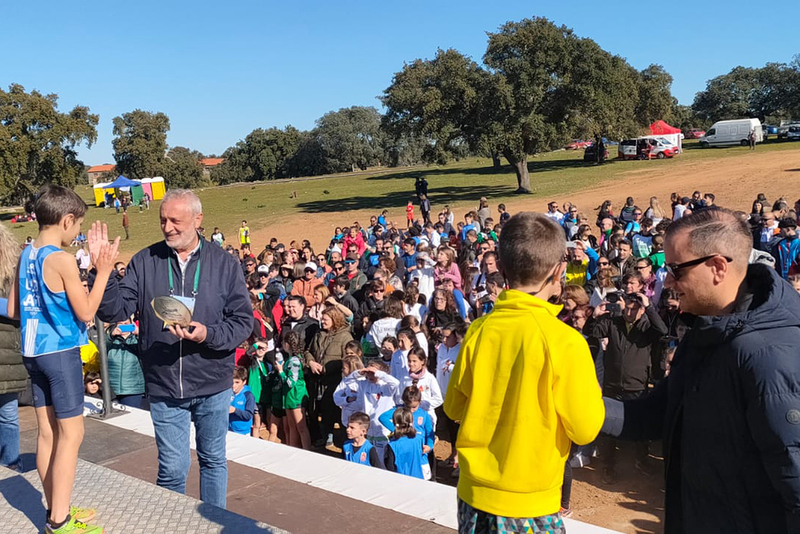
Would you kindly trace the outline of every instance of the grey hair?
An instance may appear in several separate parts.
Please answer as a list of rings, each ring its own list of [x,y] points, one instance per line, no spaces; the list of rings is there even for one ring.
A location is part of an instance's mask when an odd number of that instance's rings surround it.
[[[162,201],[162,205],[175,200],[185,201],[194,216],[202,213],[202,204],[198,196],[193,191],[186,189],[171,189],[164,194]]]
[[[677,234],[683,232],[688,232],[688,248],[696,257],[701,257],[711,254],[720,254],[734,259],[738,268],[747,267],[753,243],[753,238],[747,223],[730,210],[718,208],[719,209],[705,209],[684,217],[670,224],[665,235],[665,240],[672,238]]]

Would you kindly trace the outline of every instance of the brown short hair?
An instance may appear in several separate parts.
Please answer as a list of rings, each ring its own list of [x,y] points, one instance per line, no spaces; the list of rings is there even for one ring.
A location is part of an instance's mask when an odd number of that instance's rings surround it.
[[[542,214],[531,212],[522,212],[513,216],[505,223],[500,239],[500,248],[499,253],[501,264],[510,287],[534,284],[542,282],[553,267],[563,260],[566,250],[566,239],[563,229],[553,220]]]
[[[245,367],[239,366],[234,367],[234,376],[233,374],[234,379],[238,379],[246,383],[248,376],[248,371]]]
[[[564,289],[564,300],[568,299],[573,300],[578,306],[589,305],[589,297],[586,292],[586,291],[582,286],[574,284],[567,284]]]
[[[73,191],[65,187],[56,185],[48,185],[40,189],[35,198],[33,210],[36,215],[39,228],[58,224],[66,215],[72,215],[77,219],[83,218],[87,210],[87,204]]]
[[[688,250],[698,257],[702,257],[711,254],[719,254],[732,258],[737,269],[746,270],[753,245],[753,238],[747,223],[735,215],[732,211],[725,209],[708,209],[698,211],[675,221],[668,228],[664,240],[668,240],[682,232],[688,232]]]
[[[349,416],[348,423],[354,423],[359,425],[365,428],[369,428],[370,424],[370,417],[366,413],[360,412],[355,412]]]

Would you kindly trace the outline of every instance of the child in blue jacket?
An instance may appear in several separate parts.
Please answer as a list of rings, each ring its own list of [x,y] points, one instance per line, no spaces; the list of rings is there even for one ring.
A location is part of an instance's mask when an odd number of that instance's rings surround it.
[[[422,395],[420,389],[414,385],[406,387],[402,395],[403,405],[387,411],[380,415],[379,420],[384,426],[392,432],[396,431],[393,419],[394,413],[404,406],[412,413],[412,425],[422,440],[421,457],[421,467],[424,480],[431,480],[432,474],[429,456],[433,449],[435,441],[435,436],[432,421],[427,411],[420,408],[421,399]]]
[[[233,385],[233,393],[231,403],[229,410],[229,431],[245,435],[250,435],[256,406],[255,399],[246,383],[248,376],[248,372],[246,368],[237,365],[234,370]]]

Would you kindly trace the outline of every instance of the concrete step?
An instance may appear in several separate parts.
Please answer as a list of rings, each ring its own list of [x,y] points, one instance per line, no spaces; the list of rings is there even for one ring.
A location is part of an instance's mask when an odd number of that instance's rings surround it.
[[[99,513],[92,523],[104,526],[107,534],[190,534],[233,533],[237,534],[256,533],[287,533],[285,531],[162,488],[155,485],[89,462],[79,460],[73,493],[73,505],[94,508]],[[0,522],[3,532],[41,532],[44,526],[46,510],[40,480],[35,470],[22,474],[0,467]]]

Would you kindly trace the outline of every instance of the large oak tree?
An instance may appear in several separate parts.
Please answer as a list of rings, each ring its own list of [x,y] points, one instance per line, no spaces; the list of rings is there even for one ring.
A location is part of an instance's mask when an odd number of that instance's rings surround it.
[[[98,115],[90,113],[89,107],[77,106],[67,113],[58,112],[58,97],[54,94],[44,95],[35,90],[27,93],[22,85],[12,84],[7,91],[0,90],[0,199],[7,204],[22,204],[42,185],[52,183],[73,188],[84,171],[84,164],[78,159],[76,149],[82,142],[90,147],[97,139]]]

